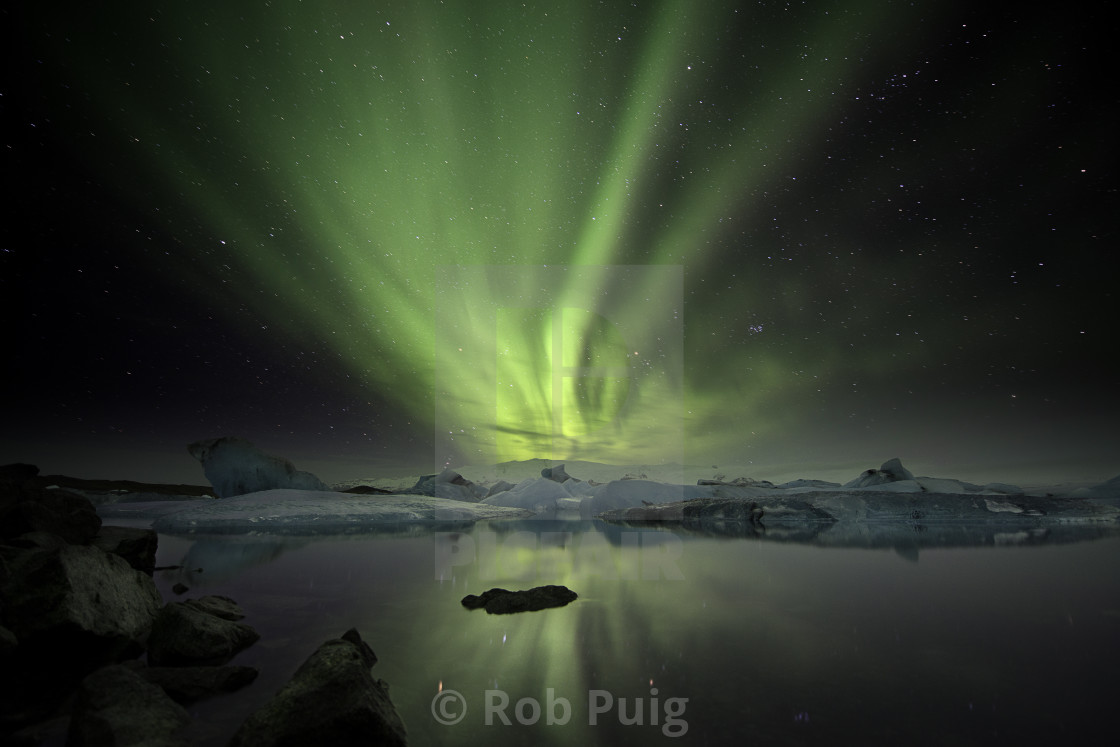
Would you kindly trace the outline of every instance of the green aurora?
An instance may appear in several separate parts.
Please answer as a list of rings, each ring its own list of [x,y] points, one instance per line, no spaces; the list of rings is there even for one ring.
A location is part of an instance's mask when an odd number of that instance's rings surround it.
[[[1022,40],[992,41],[967,77],[941,60],[950,34],[964,34],[951,4],[830,3],[818,8],[729,2],[329,2],[275,1],[77,8],[47,34],[68,84],[83,91],[69,116],[89,125],[71,146],[118,186],[168,240],[129,258],[179,282],[223,315],[223,322],[279,351],[318,350],[333,372],[331,382],[358,401],[391,401],[417,431],[436,432],[435,463],[544,457],[626,462],[683,461],[714,452],[750,457],[749,448],[820,420],[822,440],[875,420],[869,409],[880,397],[935,412],[961,382],[963,362],[988,373],[992,401],[1006,402],[1005,369],[1032,370],[1027,340],[1054,321],[1019,298],[978,294],[995,273],[971,249],[1019,219],[995,207],[990,196],[1030,135],[1005,131],[1006,121],[1032,122],[1042,94],[1022,75],[992,93],[990,82],[1014,76]],[[903,442],[913,431],[879,423],[883,443]],[[987,176],[962,180],[982,144]],[[593,373],[556,381],[560,368]],[[489,270],[505,278],[499,286],[479,281]],[[1024,260],[1026,283],[1044,283]],[[1026,194],[1016,216],[1033,210]]]

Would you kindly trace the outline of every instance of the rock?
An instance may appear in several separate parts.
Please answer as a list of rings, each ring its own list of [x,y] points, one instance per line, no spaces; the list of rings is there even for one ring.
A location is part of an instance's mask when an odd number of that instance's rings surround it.
[[[739,477],[729,481],[718,477],[711,479],[701,479],[697,481],[697,485],[704,486],[724,486],[747,487],[772,488],[776,487],[772,482],[764,480],[757,480],[746,477]]]
[[[234,692],[253,682],[258,677],[258,669],[246,666],[207,666],[151,667],[135,662],[133,669],[147,681],[160,687],[174,700],[181,704],[189,704],[218,694]]]
[[[233,656],[259,639],[259,634],[251,626],[213,614],[210,603],[200,600],[168,603],[160,610],[153,624],[148,641],[148,660],[151,665],[214,665],[223,664]]]
[[[406,729],[388,694],[388,687],[383,681],[373,679],[370,670],[377,658],[355,630],[351,629],[341,638],[325,642],[303,663],[290,680],[266,705],[248,718],[230,741],[230,747],[259,747],[285,745],[325,744],[334,747],[378,745],[398,746],[407,744]]]
[[[530,611],[536,611],[548,608],[564,606],[578,598],[577,594],[566,587],[557,585],[549,585],[513,592],[499,588],[490,589],[479,596],[468,595],[461,600],[462,605],[471,610],[483,608],[490,614],[507,614]]]
[[[68,545],[57,549],[30,549],[13,561],[10,575],[0,590],[4,603],[5,621],[22,643],[46,644],[54,651],[64,650],[110,660],[130,650],[138,654],[140,641],[149,631],[162,600],[152,578],[134,569],[123,559],[94,547]]]
[[[189,445],[188,450],[203,466],[205,475],[210,482],[219,498],[246,494],[270,489],[327,490],[327,486],[311,473],[297,470],[291,462],[286,459],[266,454],[245,439],[234,437],[223,437],[199,441]]]
[[[38,467],[34,465],[22,463],[14,463],[0,466],[0,480],[9,480],[15,482],[20,482],[34,478],[38,476],[40,471]]]
[[[394,491],[389,489],[363,485],[356,485],[339,492],[363,495],[393,495]]]
[[[137,527],[126,527],[107,525],[102,525],[96,537],[92,540],[91,544],[105,551],[122,557],[135,569],[151,575],[155,567],[155,560],[158,543],[158,535],[154,530]]]
[[[70,543],[81,544],[88,542],[99,532],[101,521],[92,504],[84,497],[66,490],[37,488],[0,480],[0,537],[15,537],[29,532],[42,531],[56,534]]]
[[[228,597],[217,595],[209,595],[197,599],[187,600],[183,603],[198,610],[226,620],[235,621],[243,619],[245,614],[236,602]]]
[[[191,720],[185,708],[175,703],[159,686],[150,683],[129,667],[121,665],[113,665],[95,671],[84,679],[79,689],[70,725],[67,742],[68,747],[122,747],[129,745],[157,747],[187,744],[184,740],[175,738],[175,732]]]
[[[6,627],[0,626],[0,660],[2,660],[14,652],[18,645],[18,641],[13,632]]]
[[[859,488],[880,485],[893,482],[907,480],[915,480],[914,475],[902,465],[900,459],[894,458],[882,464],[878,470],[872,469],[867,470],[855,479],[843,485],[844,488]]]

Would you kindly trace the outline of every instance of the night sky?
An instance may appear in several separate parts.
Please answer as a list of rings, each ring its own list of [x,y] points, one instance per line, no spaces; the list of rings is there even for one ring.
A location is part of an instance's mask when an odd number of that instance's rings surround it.
[[[4,8],[3,170],[10,193],[0,252],[6,393],[0,431],[0,463],[28,461],[51,473],[174,482],[203,480],[185,445],[201,438],[238,434],[333,481],[362,476],[384,466],[476,462],[476,456],[753,465],[762,479],[778,464],[809,477],[898,457],[920,474],[976,478],[1102,480],[1120,472],[1116,289],[1116,96],[1107,4],[1014,5],[968,2],[318,2],[110,3]],[[570,357],[623,374],[556,389],[553,374]],[[464,426],[452,447],[434,435]]]

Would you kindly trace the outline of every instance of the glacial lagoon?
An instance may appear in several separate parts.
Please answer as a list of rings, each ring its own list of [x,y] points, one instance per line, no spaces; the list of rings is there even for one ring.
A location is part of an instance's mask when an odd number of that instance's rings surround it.
[[[667,526],[616,525],[593,521],[501,520],[450,530],[403,524],[372,533],[310,537],[268,535],[160,536],[159,566],[182,565],[184,569],[156,572],[157,585],[168,601],[217,593],[237,600],[262,639],[231,662],[259,668],[259,680],[241,692],[192,705],[191,742],[222,745],[248,714],[265,703],[319,644],[355,626],[380,658],[372,675],[386,681],[414,745],[567,745],[684,744],[870,745],[1084,743],[1110,715],[1120,660],[1120,534],[1114,526],[1002,532],[983,527],[945,540],[913,528],[914,540],[889,546],[829,547],[754,534],[710,536]],[[459,600],[492,588],[523,589],[546,584],[567,584],[580,598],[564,607],[512,616],[464,610]],[[183,596],[171,591],[176,582],[191,587]]]

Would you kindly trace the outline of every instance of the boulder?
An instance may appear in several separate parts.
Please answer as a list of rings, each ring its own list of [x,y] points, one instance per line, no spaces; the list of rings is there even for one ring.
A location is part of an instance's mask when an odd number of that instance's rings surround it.
[[[23,463],[14,463],[0,466],[0,480],[6,480],[18,482],[32,479],[38,476],[40,471],[38,467],[34,465]]]
[[[554,607],[564,606],[578,598],[577,594],[566,587],[557,585],[548,585],[521,591],[510,591],[499,588],[490,589],[481,595],[468,595],[460,601],[463,606],[471,610],[482,608],[490,614],[507,614],[530,611],[536,611]]]
[[[222,665],[239,652],[256,642],[260,636],[251,626],[214,614],[212,604],[204,599],[169,603],[160,610],[154,621],[148,641],[148,662],[153,665]],[[226,602],[219,602],[219,608],[226,608]]]
[[[162,601],[151,577],[134,569],[122,558],[90,546],[67,545],[51,549],[35,548],[12,560],[11,571],[0,592],[4,602],[4,621],[20,641],[45,644],[55,651],[60,649],[112,659],[130,650],[139,652],[139,642],[151,628]]]
[[[234,692],[251,683],[257,678],[259,672],[256,668],[245,666],[208,666],[148,667],[136,662],[133,667],[145,680],[162,688],[172,699],[181,704],[189,704],[218,694]]]
[[[184,604],[198,610],[226,620],[235,621],[243,619],[245,614],[237,603],[229,597],[218,595],[208,595],[197,599],[185,600]]]
[[[389,696],[388,687],[383,681],[373,679],[369,671],[378,659],[356,630],[350,629],[339,639],[326,641],[303,663],[290,680],[266,705],[248,718],[230,741],[230,747],[258,747],[288,745],[325,744],[339,747],[377,745],[399,746],[407,743],[406,729]]]
[[[84,679],[79,688],[71,719],[67,741],[68,747],[124,747],[128,745],[155,747],[185,746],[186,742],[175,737],[175,732],[190,721],[190,716],[184,708],[176,703],[158,686],[147,681],[131,668],[123,665],[112,665],[95,671]]]
[[[14,634],[7,627],[0,626],[0,660],[5,659],[16,650],[18,642]]]
[[[158,543],[158,535],[154,530],[137,527],[126,527],[107,525],[102,525],[96,537],[92,540],[91,544],[126,560],[132,568],[151,575],[154,571],[156,554]]]
[[[273,489],[316,490],[328,490],[327,486],[311,473],[297,470],[291,462],[283,458],[266,454],[258,449],[248,440],[235,437],[222,437],[199,441],[188,445],[188,452],[201,463],[206,477],[210,482],[219,498]]]
[[[56,534],[69,543],[80,544],[90,541],[99,531],[102,522],[90,501],[83,496],[61,489],[46,489],[0,480],[0,537],[11,538],[30,532],[41,531]]]

